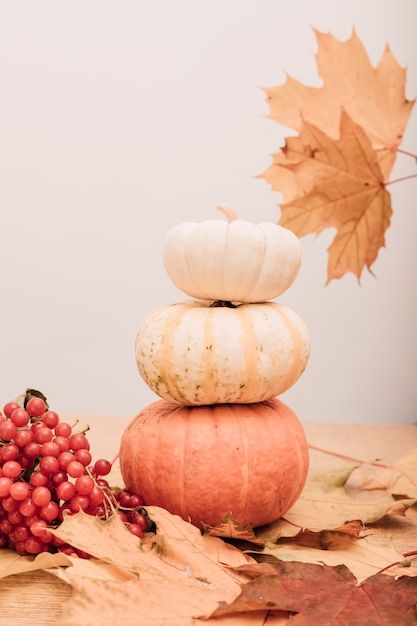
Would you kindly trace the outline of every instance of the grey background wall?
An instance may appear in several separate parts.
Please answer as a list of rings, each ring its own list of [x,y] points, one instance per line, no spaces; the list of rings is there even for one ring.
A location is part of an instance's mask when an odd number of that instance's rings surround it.
[[[280,196],[258,178],[289,132],[266,118],[267,108],[262,88],[283,83],[286,71],[306,83],[320,85],[314,59],[316,42],[312,27],[346,40],[354,26],[375,65],[388,42],[399,63],[408,67],[407,98],[417,95],[417,5],[414,0],[285,1],[279,0],[75,1],[0,1],[0,171],[0,276],[1,294],[0,351],[0,405],[30,386],[43,390],[56,410],[130,415],[155,399],[138,375],[134,359],[134,338],[142,318],[156,306],[185,298],[168,280],[162,264],[162,242],[169,229],[177,222],[213,218],[212,205],[220,201],[232,204],[242,218],[257,222],[278,219]],[[309,366],[297,384],[282,397],[305,421],[412,423],[417,419],[416,281],[417,179],[391,186],[394,213],[386,244],[373,268],[375,277],[365,272],[360,286],[351,274],[326,286],[326,251],[334,233],[303,238],[303,265],[297,281],[281,299],[300,313],[311,331],[312,353]],[[404,149],[417,152],[416,114],[414,110],[403,144]],[[392,178],[416,172],[413,160],[400,157]]]

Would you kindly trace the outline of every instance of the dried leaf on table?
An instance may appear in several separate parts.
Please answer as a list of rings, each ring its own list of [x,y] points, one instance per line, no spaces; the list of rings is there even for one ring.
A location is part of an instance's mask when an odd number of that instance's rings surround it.
[[[165,620],[173,624],[191,624],[195,618],[208,617],[215,609],[220,601],[232,601],[240,591],[240,582],[246,578],[233,569],[253,560],[217,537],[203,536],[196,527],[158,507],[147,507],[148,514],[156,525],[156,534],[142,541],[132,535],[117,515],[105,522],[81,512],[67,517],[54,533],[68,543],[91,554],[94,558],[84,570],[82,564],[68,569],[62,577],[73,586],[74,592],[64,612],[62,624],[89,624],[89,618],[97,626],[102,618],[108,621],[118,603],[123,602],[124,624],[138,620],[140,624],[158,624]],[[103,571],[103,564],[108,568]]]
[[[374,476],[364,481],[362,485],[363,489],[384,489],[391,494],[411,498],[417,498],[417,446],[402,455],[388,467],[380,471]]]
[[[262,561],[265,557],[270,562],[269,555],[284,561],[298,561],[306,563],[321,564],[323,563],[330,566],[341,565],[346,565],[355,576],[359,582],[390,566],[385,572],[394,576],[402,575],[417,576],[417,568],[410,565],[407,559],[395,549],[390,540],[370,537],[362,538],[357,538],[339,533],[329,531],[321,533],[321,546],[314,547],[299,545],[293,542],[282,541],[277,544],[268,543],[261,552],[254,555],[256,559]],[[402,564],[394,567],[390,567],[395,563]]]
[[[245,573],[252,575],[254,579],[243,586],[240,596],[231,604],[222,603],[216,614],[222,615],[240,611],[258,611],[264,608],[292,611],[290,623],[294,626],[323,626],[329,624],[364,626],[412,626],[417,624],[416,598],[417,594],[417,578],[402,577],[396,580],[383,574],[376,574],[359,585],[353,574],[344,565],[333,567],[293,562],[262,563],[243,567]]]
[[[258,545],[264,545],[264,541],[256,535],[254,529],[250,526],[244,527],[237,521],[232,518],[230,514],[226,514],[216,526],[205,525],[204,530],[205,535],[215,536],[227,539],[236,539],[242,541],[244,541]]]
[[[299,499],[285,515],[284,520],[301,529],[309,529],[317,532],[323,530],[335,530],[346,522],[356,520],[361,520],[364,524],[374,522],[390,513],[403,514],[405,510],[416,501],[412,499],[396,500],[388,493],[374,494],[370,491],[366,498],[353,497],[346,492],[345,485],[348,479],[355,468],[351,467],[338,470],[329,470],[323,469],[310,471],[307,480],[305,487]]]
[[[32,571],[63,567],[71,565],[71,561],[64,553],[58,553],[52,554],[48,552],[41,553],[35,557],[19,555],[15,550],[0,549],[0,578]]]
[[[314,547],[319,547],[321,533],[330,532],[329,530],[316,531],[312,531],[307,528],[302,529],[298,526],[291,524],[284,519],[279,519],[266,526],[256,530],[256,535],[263,543],[268,542],[276,543],[279,539],[284,539],[287,541],[292,540],[299,545],[304,545]],[[333,528],[331,532],[336,532],[342,533],[356,537],[362,537],[369,533],[364,524],[361,520],[350,520],[338,527]]]

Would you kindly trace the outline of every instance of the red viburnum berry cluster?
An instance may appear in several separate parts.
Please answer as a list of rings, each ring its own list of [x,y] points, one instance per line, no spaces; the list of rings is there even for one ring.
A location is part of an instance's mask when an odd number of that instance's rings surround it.
[[[114,514],[119,515],[129,530],[140,538],[148,526],[148,519],[144,510],[142,498],[123,489],[112,489],[104,476],[108,476],[112,468],[110,461],[100,458],[93,463],[88,439],[85,432],[77,432],[71,424],[61,420],[57,413],[49,409],[44,395],[28,389],[22,403],[15,401],[6,403],[0,416],[0,547],[10,548],[22,555],[33,555],[44,551],[51,552],[59,551],[84,557],[90,556],[64,543],[50,532],[62,522],[65,513],[70,515],[81,511],[105,520]]]

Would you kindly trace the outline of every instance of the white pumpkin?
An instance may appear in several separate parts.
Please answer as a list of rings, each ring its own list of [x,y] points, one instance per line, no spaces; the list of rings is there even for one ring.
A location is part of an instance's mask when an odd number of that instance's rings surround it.
[[[224,213],[228,220],[208,220],[200,223],[186,222],[176,225],[168,234],[163,246],[163,259],[166,270],[174,285],[188,295],[196,299],[217,300],[236,302],[262,302],[276,298],[291,286],[299,270],[301,262],[301,248],[300,241],[292,231],[272,222],[267,222],[256,225],[248,221],[237,219],[236,215],[229,205],[215,206]]]
[[[262,402],[282,393],[291,387],[304,371],[309,357],[310,343],[307,327],[298,315],[287,306],[273,302],[244,304],[235,307],[221,306],[211,306],[208,302],[187,301],[159,307],[147,316],[138,331],[135,344],[137,366],[142,377],[152,391],[165,400],[171,400],[184,405],[199,405],[225,403],[245,403]]]

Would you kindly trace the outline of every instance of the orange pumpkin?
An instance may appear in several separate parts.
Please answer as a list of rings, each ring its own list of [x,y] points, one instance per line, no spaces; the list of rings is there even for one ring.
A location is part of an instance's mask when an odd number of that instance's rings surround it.
[[[227,512],[243,525],[256,527],[267,524],[282,516],[297,500],[304,486],[308,469],[308,448],[303,428],[295,413],[280,400],[274,398],[264,402],[249,404],[216,404],[204,406],[182,406],[163,400],[156,401],[144,408],[131,422],[122,436],[120,450],[120,468],[127,489],[142,495],[146,504],[160,506],[197,526],[216,525]]]

